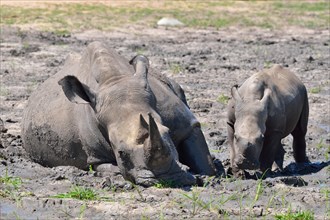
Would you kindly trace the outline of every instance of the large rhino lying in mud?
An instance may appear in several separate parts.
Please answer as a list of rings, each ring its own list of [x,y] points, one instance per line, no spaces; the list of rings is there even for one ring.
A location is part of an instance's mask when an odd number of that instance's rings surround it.
[[[162,75],[154,73],[149,67],[149,62],[147,58],[141,55],[135,57],[129,62],[107,46],[99,42],[95,42],[90,44],[82,55],[71,55],[67,60],[63,69],[46,81],[31,95],[23,117],[22,132],[24,147],[32,159],[41,164],[47,166],[71,165],[85,170],[91,165],[97,170],[106,170],[117,166],[124,178],[137,184],[146,185],[154,184],[159,180],[170,180],[180,184],[194,184],[196,179],[188,170],[195,174],[214,175],[215,169],[205,140],[200,128],[200,124],[189,109],[182,89],[178,84]]]
[[[228,119],[227,123],[228,137],[228,142],[231,147],[231,167],[234,174],[238,174],[245,169],[255,169],[259,168],[263,171],[270,169],[282,169],[283,164],[284,150],[281,144],[281,139],[285,137],[291,133],[293,137],[293,146],[294,158],[296,162],[308,162],[306,155],[306,146],[305,137],[307,129],[309,110],[307,92],[305,87],[295,74],[283,68],[279,65],[275,65],[270,69],[265,70],[250,76],[238,89],[236,85],[231,89],[232,98],[228,105]]]

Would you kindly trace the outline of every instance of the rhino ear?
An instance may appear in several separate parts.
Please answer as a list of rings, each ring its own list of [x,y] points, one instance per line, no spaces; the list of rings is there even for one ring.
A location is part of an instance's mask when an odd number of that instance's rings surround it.
[[[95,105],[95,93],[87,86],[83,84],[74,76],[65,76],[65,77],[58,81],[58,84],[62,86],[62,89],[68,100],[74,103],[81,104],[90,104],[93,108]]]
[[[238,85],[234,85],[231,89],[231,94],[235,101],[242,101],[242,99],[238,92]]]
[[[138,55],[134,57],[133,57],[129,63],[134,66],[135,72],[134,76],[140,77],[146,80],[147,78],[148,71],[149,67],[149,61],[147,57],[142,55]]]
[[[264,90],[264,94],[261,100],[259,101],[263,104],[266,105],[272,92],[271,89],[267,88]]]

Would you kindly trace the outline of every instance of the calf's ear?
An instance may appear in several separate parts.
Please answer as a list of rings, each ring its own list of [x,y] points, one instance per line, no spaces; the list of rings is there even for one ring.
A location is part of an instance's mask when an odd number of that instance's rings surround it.
[[[65,77],[58,81],[58,84],[62,86],[62,89],[68,100],[74,103],[81,104],[90,104],[94,109],[95,105],[95,93],[87,86],[81,83],[75,76],[72,76],[68,75],[70,76],[65,76]]]
[[[235,101],[242,101],[242,99],[239,93],[238,92],[238,85],[234,85],[231,89],[231,94]]]

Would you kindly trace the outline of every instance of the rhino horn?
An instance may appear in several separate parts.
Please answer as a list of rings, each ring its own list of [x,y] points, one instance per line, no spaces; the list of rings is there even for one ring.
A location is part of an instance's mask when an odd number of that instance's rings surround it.
[[[231,90],[231,94],[235,101],[242,101],[242,99],[238,92],[238,85],[234,85]]]
[[[134,66],[135,72],[134,76],[140,77],[144,79],[147,79],[148,70],[149,66],[149,62],[148,58],[142,55],[138,55],[133,58],[132,59],[129,63]]]
[[[141,144],[145,141],[149,134],[148,131],[149,126],[144,118],[142,114],[140,114],[140,121],[138,135],[136,141],[139,144]]]
[[[154,119],[150,113],[148,113],[149,119],[149,135],[150,141],[149,145],[150,155],[152,157],[155,159],[164,156],[168,155],[169,151],[168,147],[165,145],[163,141],[157,125]]]

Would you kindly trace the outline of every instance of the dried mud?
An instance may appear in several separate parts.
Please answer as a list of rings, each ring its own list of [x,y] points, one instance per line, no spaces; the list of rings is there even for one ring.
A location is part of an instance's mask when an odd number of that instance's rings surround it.
[[[313,212],[316,219],[329,219],[329,207],[330,171],[329,167],[330,123],[330,78],[328,73],[330,68],[329,31],[288,30],[284,33],[257,29],[248,29],[202,30],[162,28],[143,29],[139,27],[130,27],[123,29],[117,29],[107,33],[94,30],[68,35],[60,35],[32,30],[23,31],[12,27],[6,27],[1,29],[1,59],[0,128],[1,135],[0,150],[0,172],[2,176],[8,175],[22,178],[22,185],[1,198],[0,211],[1,219],[146,219],[221,219],[258,218],[273,219],[275,214],[300,210]],[[32,91],[36,90],[43,81],[60,70],[68,54],[73,51],[80,52],[93,40],[105,41],[128,59],[139,53],[148,56],[154,68],[174,79],[184,88],[190,107],[200,121],[211,152],[226,170],[229,165],[229,151],[226,141],[226,101],[232,85],[241,83],[253,73],[276,63],[288,67],[300,77],[308,89],[310,112],[307,140],[307,153],[312,163],[297,166],[294,162],[291,146],[292,138],[288,137],[282,140],[286,151],[284,172],[274,177],[267,178],[261,182],[254,178],[243,180],[226,177],[209,178],[202,187],[164,188],[160,189],[155,187],[143,188],[124,181],[121,176],[106,177],[94,172],[83,171],[73,167],[59,167],[51,168],[43,167],[31,161],[22,147],[20,132],[20,124],[23,110]],[[77,185],[92,188],[99,193],[99,199],[92,201],[53,198],[56,194],[68,192],[73,185]],[[1,182],[0,189],[5,190],[7,186]]]

